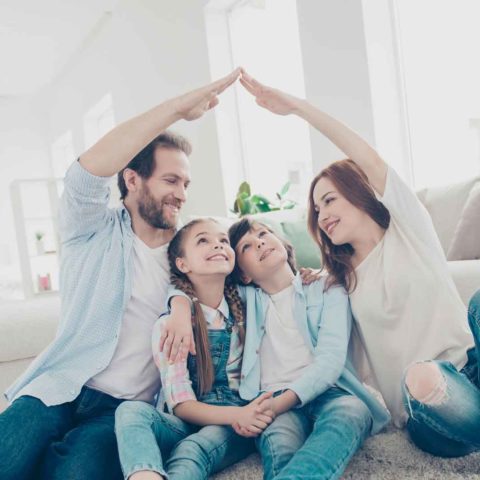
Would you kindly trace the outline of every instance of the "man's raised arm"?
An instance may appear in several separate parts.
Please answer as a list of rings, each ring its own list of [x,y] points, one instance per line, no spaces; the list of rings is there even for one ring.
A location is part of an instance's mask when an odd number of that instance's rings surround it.
[[[199,118],[206,112],[218,104],[218,95],[237,80],[240,74],[240,69],[236,69],[227,76],[210,84],[164,102],[148,111],[120,124],[103,137],[80,157],[80,163],[87,171],[96,176],[105,177],[112,176],[124,168],[132,158],[157,136],[178,120],[182,119],[190,121]]]

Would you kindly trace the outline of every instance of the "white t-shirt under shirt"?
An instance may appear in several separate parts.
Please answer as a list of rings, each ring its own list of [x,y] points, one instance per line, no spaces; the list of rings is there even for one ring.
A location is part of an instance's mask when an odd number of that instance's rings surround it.
[[[156,366],[153,361],[151,343],[153,326],[159,316],[165,309],[170,273],[167,256],[168,244],[155,248],[150,248],[135,235],[132,252],[133,258],[132,293],[124,314],[118,342],[115,352],[108,367],[87,382],[88,386],[118,398],[134,400],[141,400],[152,403],[155,395],[160,387],[160,377]]]
[[[300,377],[304,369],[313,362],[313,357],[304,340],[293,314],[295,294],[295,287],[291,285],[281,291],[270,296],[266,313],[265,328],[265,334],[261,343],[260,349],[261,389],[267,391],[277,391],[285,388]]]
[[[401,386],[405,369],[414,362],[433,359],[450,361],[460,370],[467,361],[466,351],[473,346],[473,339],[469,329],[466,308],[462,302],[449,273],[445,257],[429,215],[415,195],[393,169],[389,168],[383,197],[379,198],[388,209],[391,216],[390,224],[382,240],[356,269],[358,285],[350,295],[352,311],[356,321],[352,334],[352,344],[355,364],[363,380],[378,389],[382,394],[395,424],[400,427],[404,424],[408,417],[403,405]]]

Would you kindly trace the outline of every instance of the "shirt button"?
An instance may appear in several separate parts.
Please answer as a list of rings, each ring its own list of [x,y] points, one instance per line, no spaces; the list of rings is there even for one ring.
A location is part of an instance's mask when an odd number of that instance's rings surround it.
[[[239,378],[244,379],[245,378],[244,374],[241,374],[241,377]]]
[[[73,395],[75,395],[75,390],[71,389],[73,390],[70,390],[70,394]]]
[[[254,352],[258,355],[259,354],[259,350],[258,349]]]

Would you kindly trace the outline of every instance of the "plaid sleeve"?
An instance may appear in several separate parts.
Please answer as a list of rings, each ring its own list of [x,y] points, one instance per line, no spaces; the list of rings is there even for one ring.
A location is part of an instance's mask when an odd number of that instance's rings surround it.
[[[191,400],[197,400],[192,387],[186,360],[175,364],[170,364],[163,352],[160,352],[159,345],[163,324],[169,318],[168,314],[160,318],[154,325],[152,335],[152,350],[154,362],[159,370],[161,378],[163,394],[169,412],[172,413],[174,408],[179,404]]]

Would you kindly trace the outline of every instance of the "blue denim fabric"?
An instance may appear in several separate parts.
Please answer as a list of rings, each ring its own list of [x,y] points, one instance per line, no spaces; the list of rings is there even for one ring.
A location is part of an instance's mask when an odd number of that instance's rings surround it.
[[[237,435],[230,426],[207,426],[202,428],[188,423],[173,415],[158,411],[154,407],[143,402],[125,402],[117,409],[115,427],[121,464],[125,479],[137,471],[147,470],[154,471],[170,479],[200,480],[244,458],[254,450],[254,440]],[[197,397],[198,401],[214,405],[242,406],[247,403],[239,397],[238,393],[229,389],[226,369],[230,347],[231,324],[224,330],[209,330],[208,334],[215,376],[211,391]],[[197,389],[198,380],[195,357],[189,356],[188,366],[193,388]]]
[[[23,396],[14,401],[0,416],[0,476],[1,480],[42,479],[48,480],[81,478],[116,480],[122,478],[114,429],[114,413],[121,401],[103,393],[84,387],[78,397],[72,402],[47,407],[41,400],[28,396]]]
[[[403,385],[404,401],[405,407],[409,413],[409,419],[407,423],[407,429],[413,442],[421,449],[434,455],[444,457],[457,457],[469,454],[480,449],[480,384],[478,359],[480,350],[480,289],[472,298],[469,304],[468,315],[469,324],[475,341],[475,347],[468,351],[468,362],[460,372],[449,362],[441,361],[435,361],[445,378],[447,385],[446,397],[442,403],[433,405],[422,404],[410,395],[404,381]]]
[[[300,479],[331,480],[340,478],[349,461],[368,436],[372,425],[372,416],[370,410],[360,399],[337,387],[332,387],[308,404],[298,409],[291,410],[277,417],[265,430],[257,440],[257,447],[261,453],[264,470],[264,480],[276,479],[287,480]]]

